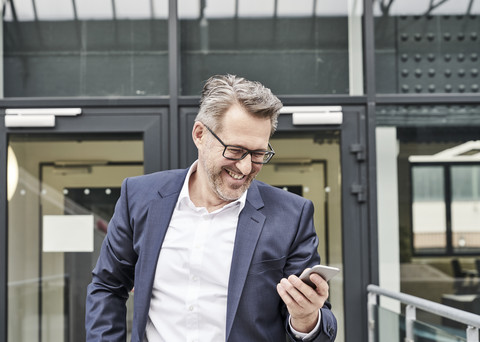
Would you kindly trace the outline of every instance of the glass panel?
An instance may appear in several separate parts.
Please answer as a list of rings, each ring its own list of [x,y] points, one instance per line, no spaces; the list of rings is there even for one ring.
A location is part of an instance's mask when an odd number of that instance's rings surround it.
[[[452,242],[454,251],[461,253],[465,252],[476,253],[480,253],[480,166],[476,165],[454,166],[451,167],[451,174],[452,202],[451,206],[452,214]],[[465,153],[471,152],[476,153],[480,151],[474,146]]]
[[[234,74],[262,82],[278,94],[363,94],[362,48],[361,31],[362,1],[330,0],[319,2],[312,0],[305,1],[283,0],[278,1],[230,0],[210,0],[206,1],[190,0],[180,0],[179,11],[181,35],[181,95],[198,95],[198,85],[213,74]]]
[[[451,296],[477,296],[479,292],[477,264],[480,269],[479,247],[470,235],[466,236],[467,230],[478,232],[478,219],[474,205],[478,203],[477,191],[479,156],[477,145],[480,138],[479,106],[453,105],[447,106],[378,106],[376,114],[377,123],[376,134],[377,162],[378,224],[380,285],[393,291],[397,291],[480,314],[478,302],[470,297],[456,297],[450,301]],[[419,219],[423,220],[422,230],[432,226],[441,227],[442,240],[436,242],[430,237],[420,243],[418,225]],[[418,318],[422,321],[441,326],[441,322]]]
[[[261,171],[256,178],[267,183],[295,193],[311,200],[314,204],[315,209],[314,220],[319,242],[319,252],[322,264],[335,266],[343,269],[342,247],[341,212],[341,179],[337,176],[341,174],[339,135],[339,131],[323,131],[312,133],[292,134],[277,132],[270,141],[276,153],[274,157],[268,164],[264,165]],[[344,341],[343,284],[343,278],[340,274],[330,280],[330,296],[329,300],[332,304],[334,313],[338,321],[338,328],[337,341]]]
[[[414,331],[415,341],[421,341],[444,342],[466,342],[466,330],[462,330],[446,327],[440,327],[429,324],[419,321],[414,321]]]
[[[412,192],[413,196],[412,205],[412,218],[413,242],[414,252],[419,253],[440,253],[445,252],[446,246],[446,210],[444,192],[444,177],[443,168],[438,166],[412,166]]]
[[[385,341],[394,342],[400,342],[404,341],[405,337],[405,317],[399,313],[387,309],[381,306],[376,306],[376,315],[375,319],[379,321],[375,326],[377,330],[376,333],[376,337],[375,341],[381,342]]]
[[[464,0],[420,1],[410,0],[399,0],[393,1],[375,0],[374,6],[375,24],[375,36],[376,86],[379,93],[402,93],[406,94],[431,93],[478,93],[480,84],[479,77],[478,61],[480,54],[480,47],[478,43],[480,31],[480,1]]]
[[[168,0],[140,1],[131,2],[123,0],[109,1],[78,1],[39,0],[35,1],[10,1],[6,3],[3,25],[4,57],[4,97],[127,96],[161,95],[168,94],[168,55],[167,51],[168,35]]]
[[[53,138],[13,135],[9,143],[10,156],[9,167],[16,170],[9,173],[8,180],[9,184],[8,251],[8,341],[47,341],[51,342],[74,341],[85,341],[84,319],[86,287],[91,280],[91,271],[95,265],[104,236],[118,196],[121,183],[124,177],[143,174],[143,142],[135,137],[87,137]],[[133,296],[128,302],[128,322],[132,320]]]
[[[440,323],[438,324],[428,323],[423,321],[418,318],[413,324],[413,341],[422,342],[461,342],[466,341],[466,326],[459,323],[452,325],[453,321],[436,316],[436,320]],[[406,337],[405,318],[403,314],[389,310],[380,306],[375,306],[375,319],[379,321],[375,326],[376,328],[374,341],[383,342],[381,341],[398,342],[404,341]],[[417,314],[424,315],[428,318],[431,314],[417,310]]]

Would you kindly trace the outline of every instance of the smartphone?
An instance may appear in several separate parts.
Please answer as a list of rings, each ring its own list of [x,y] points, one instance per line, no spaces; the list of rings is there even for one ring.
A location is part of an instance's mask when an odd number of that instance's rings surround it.
[[[315,284],[310,280],[310,276],[313,272],[318,274],[327,281],[328,281],[340,271],[340,269],[335,267],[328,266],[322,265],[317,265],[315,266],[314,266],[308,270],[306,270],[301,274],[299,278],[304,282],[310,286],[314,288],[316,288]]]

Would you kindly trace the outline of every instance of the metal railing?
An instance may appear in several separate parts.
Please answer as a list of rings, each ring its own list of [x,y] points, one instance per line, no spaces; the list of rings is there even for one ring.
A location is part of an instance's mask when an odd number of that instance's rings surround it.
[[[405,314],[405,332],[406,330],[405,342],[414,342],[414,324],[416,320],[416,308],[463,324],[467,326],[466,331],[466,342],[479,342],[480,316],[469,312],[464,311],[445,305],[403,293],[390,291],[382,288],[376,285],[367,285],[368,297],[368,317],[369,329],[368,338],[369,342],[375,342],[375,308],[377,305],[377,296],[383,296],[397,300],[406,305]]]

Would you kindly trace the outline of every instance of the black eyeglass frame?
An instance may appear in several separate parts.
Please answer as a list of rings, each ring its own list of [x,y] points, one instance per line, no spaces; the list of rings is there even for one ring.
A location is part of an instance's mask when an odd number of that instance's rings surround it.
[[[203,124],[212,135],[224,146],[224,150],[222,154],[223,157],[229,160],[243,160],[249,153],[251,156],[251,162],[255,164],[267,164],[272,158],[275,154],[275,152],[272,147],[270,143],[268,143],[268,148],[271,150],[250,150],[245,148],[245,147],[234,145],[228,145],[223,142],[207,125]],[[243,150],[247,151],[239,158],[234,158],[225,156],[225,153],[229,147]],[[258,162],[253,160],[253,153],[265,153],[264,160],[263,162]]]

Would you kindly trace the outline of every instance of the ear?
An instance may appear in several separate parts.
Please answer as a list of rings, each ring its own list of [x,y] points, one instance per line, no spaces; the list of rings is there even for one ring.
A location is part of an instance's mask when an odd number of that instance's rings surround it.
[[[204,136],[206,132],[205,126],[199,122],[195,122],[193,127],[192,134],[193,141],[194,143],[199,149],[201,145],[202,145],[204,140]]]

